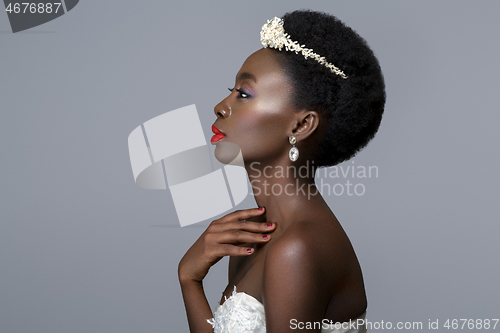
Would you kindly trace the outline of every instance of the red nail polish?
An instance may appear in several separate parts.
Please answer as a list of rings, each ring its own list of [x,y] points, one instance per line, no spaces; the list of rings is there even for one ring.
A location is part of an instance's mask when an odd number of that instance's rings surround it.
[[[267,223],[267,225],[265,225],[269,228],[272,228],[273,224],[274,223]]]
[[[262,211],[265,209],[262,207],[260,207],[259,206],[258,211]]]
[[[246,252],[247,250],[247,253],[251,253],[252,251],[252,249],[251,248],[247,248]]]
[[[265,240],[266,240],[270,237],[266,234],[265,234],[261,236],[263,237],[262,238]]]

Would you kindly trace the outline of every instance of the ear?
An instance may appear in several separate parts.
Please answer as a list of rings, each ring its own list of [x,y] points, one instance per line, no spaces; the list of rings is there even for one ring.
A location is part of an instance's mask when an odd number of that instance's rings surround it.
[[[309,111],[299,111],[297,114],[292,131],[292,135],[293,135],[297,138],[297,142],[301,141],[305,139],[311,135],[318,128],[319,122],[319,116],[317,112],[308,110]]]

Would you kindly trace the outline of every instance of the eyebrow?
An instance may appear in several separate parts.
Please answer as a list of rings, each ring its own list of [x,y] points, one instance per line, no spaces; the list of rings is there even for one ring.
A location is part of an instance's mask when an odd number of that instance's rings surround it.
[[[247,79],[252,80],[255,82],[256,82],[255,76],[253,74],[246,72],[241,72],[243,73],[238,74],[236,78],[236,81],[239,81]]]

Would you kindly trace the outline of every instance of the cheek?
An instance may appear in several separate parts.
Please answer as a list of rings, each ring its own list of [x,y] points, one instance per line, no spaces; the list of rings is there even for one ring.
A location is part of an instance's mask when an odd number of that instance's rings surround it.
[[[238,123],[238,141],[242,148],[242,150],[247,157],[251,156],[280,154],[282,150],[288,145],[287,136],[287,126],[289,119],[283,109],[269,107],[269,103],[265,106],[254,107],[251,112],[242,113]]]
[[[279,138],[286,136],[286,122],[285,117],[276,112],[268,111],[266,112],[254,112],[251,114],[247,114],[242,117],[240,125],[241,130],[240,132],[246,139],[255,140],[271,140],[273,141]]]

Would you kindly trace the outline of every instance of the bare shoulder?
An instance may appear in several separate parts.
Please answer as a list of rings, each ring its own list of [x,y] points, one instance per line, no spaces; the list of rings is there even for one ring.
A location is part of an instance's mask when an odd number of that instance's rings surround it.
[[[300,222],[288,228],[284,234],[273,244],[267,255],[266,261],[285,261],[291,260],[294,261],[304,259],[314,259],[317,255],[318,248],[315,246],[318,236],[321,237],[320,233],[315,230],[313,223],[307,222]]]
[[[331,263],[335,263],[339,264],[346,252],[350,252],[352,249],[351,245],[345,233],[338,223],[335,224],[328,221],[303,221],[290,226],[287,230],[276,242],[269,251],[268,255],[268,259],[275,260],[292,260],[303,259],[324,264]]]
[[[279,275],[284,274],[288,276],[293,275],[305,275],[307,272],[307,279],[313,279],[315,284],[324,281],[330,283],[342,278],[347,266],[355,259],[355,255],[349,240],[338,222],[326,221],[303,221],[290,226],[286,231],[273,245],[267,254],[266,258],[265,269],[269,272],[274,272]]]
[[[337,321],[345,321],[362,313],[366,308],[366,298],[361,270],[360,266],[349,239],[338,222],[334,223],[330,221],[304,221],[290,226],[286,231],[273,245],[269,250],[265,259],[263,285],[263,298],[266,307],[270,307],[270,314],[274,314],[286,308],[294,315],[304,308],[319,319],[326,318]]]

